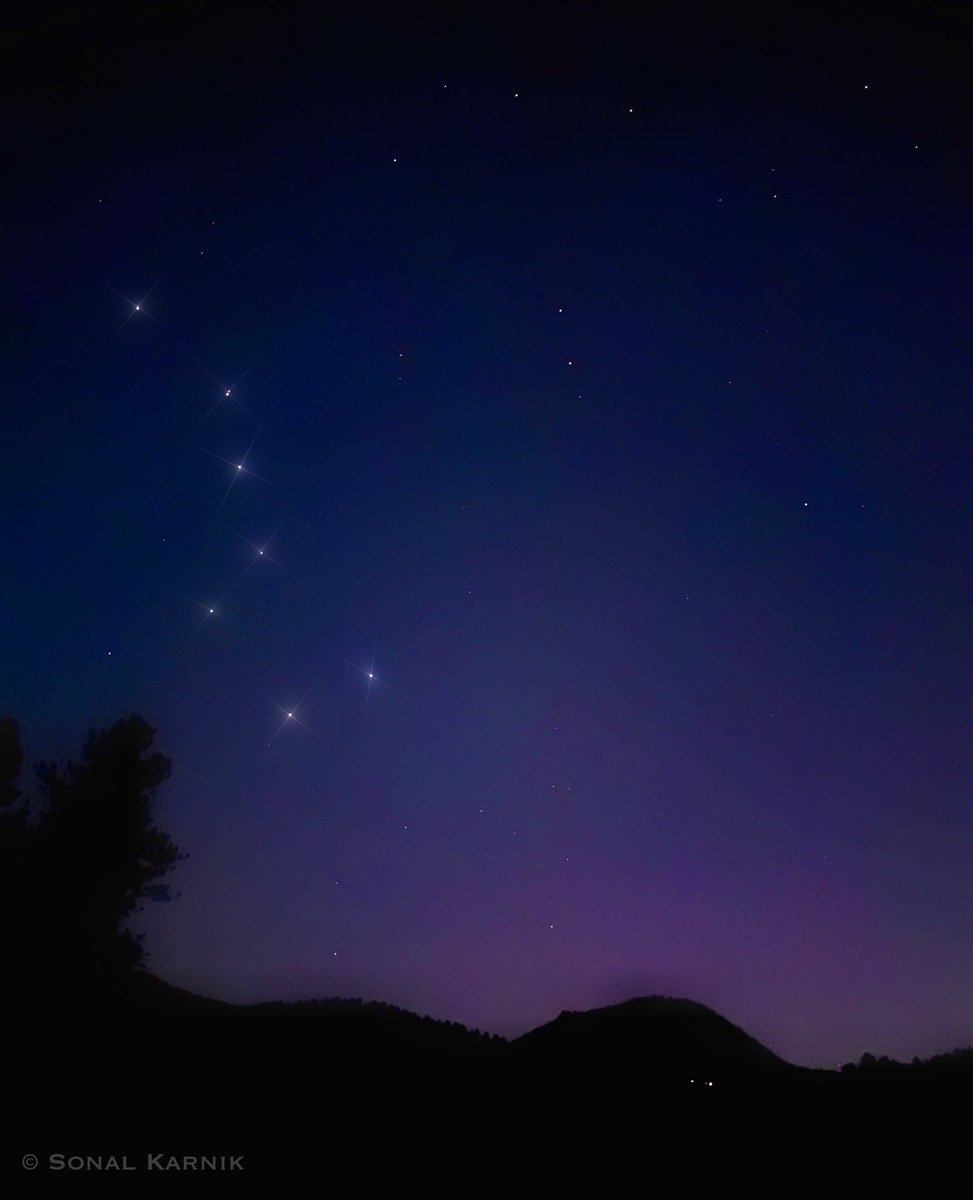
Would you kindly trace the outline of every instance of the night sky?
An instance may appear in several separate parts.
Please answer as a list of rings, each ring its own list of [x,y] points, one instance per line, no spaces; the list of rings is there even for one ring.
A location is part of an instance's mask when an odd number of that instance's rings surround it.
[[[46,5],[4,5],[3,321],[0,325],[0,525],[3,534],[0,707],[20,720],[28,759],[75,756],[88,729],[140,712],[173,762],[155,817],[190,856],[170,879],[179,899],[142,917],[151,969],[177,985],[235,1001],[353,994],[512,1036],[570,1009],[659,992],[701,1000],[794,1062],[832,1067],[867,1050],[909,1059],[969,1043],[973,1034],[973,595],[971,506],[971,20],[966,5],[692,7],[635,18],[594,5],[453,6],[439,13],[240,4]]]

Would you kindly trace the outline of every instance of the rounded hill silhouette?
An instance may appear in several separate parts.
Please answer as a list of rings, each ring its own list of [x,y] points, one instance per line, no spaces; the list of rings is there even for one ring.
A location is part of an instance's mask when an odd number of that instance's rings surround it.
[[[685,999],[653,996],[632,999],[617,1005],[580,1012],[564,1011],[552,1022],[527,1033],[513,1044],[512,1050],[526,1062],[613,1075],[637,1074],[643,1083],[709,1085],[768,1076],[781,1077],[798,1071],[736,1026],[704,1005]]]

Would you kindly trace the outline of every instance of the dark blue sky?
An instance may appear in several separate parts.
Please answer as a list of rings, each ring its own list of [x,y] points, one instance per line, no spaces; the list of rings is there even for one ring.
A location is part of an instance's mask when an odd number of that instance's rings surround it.
[[[88,726],[140,711],[175,767],[157,802],[158,821],[191,856],[173,878],[180,901],[144,918],[153,969],[174,982],[231,999],[357,994],[510,1034],[574,1008],[656,991],[699,998],[797,1062],[830,1065],[866,1050],[912,1057],[969,1042],[973,975],[970,414],[970,18],[960,5],[885,5],[877,18],[826,5],[633,17],[571,5],[519,6],[503,13],[311,15],[303,6],[10,5],[4,12],[7,156],[0,471],[4,556],[0,705],[21,719],[29,758],[75,753]]]

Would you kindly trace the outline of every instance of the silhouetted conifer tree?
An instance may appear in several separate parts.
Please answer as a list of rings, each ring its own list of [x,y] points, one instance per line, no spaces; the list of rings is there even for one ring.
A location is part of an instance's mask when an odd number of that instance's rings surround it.
[[[15,785],[23,758],[16,723],[8,718],[0,722],[0,854],[2,915],[8,975],[25,998],[59,996],[77,1003],[85,993],[95,1000],[100,990],[143,961],[142,942],[126,926],[143,900],[169,900],[169,889],[163,878],[182,857],[168,835],[154,827],[151,809],[156,788],[170,776],[171,763],[162,753],[150,754],[155,731],[141,718],[133,714],[104,731],[90,731],[78,762],[69,761],[64,769],[46,761],[35,766],[41,809],[34,824],[27,820],[27,805],[9,812],[21,793]]]
[[[12,717],[0,718],[0,808],[6,812],[22,794],[16,783],[19,778],[23,761],[23,754],[21,749],[18,725]]]
[[[16,807],[22,793],[17,785],[23,761],[18,725],[11,717],[0,718],[0,952],[6,977],[10,981],[5,990],[8,995],[17,982],[29,940],[30,917],[25,915],[29,869],[29,835],[26,803]]]

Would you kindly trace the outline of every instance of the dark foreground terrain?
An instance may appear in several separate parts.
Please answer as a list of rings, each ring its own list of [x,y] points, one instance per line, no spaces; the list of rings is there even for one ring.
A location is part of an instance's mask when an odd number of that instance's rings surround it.
[[[872,1061],[838,1072],[808,1070],[788,1064],[714,1012],[691,1001],[652,997],[590,1012],[568,1013],[512,1042],[375,1003],[344,1000],[235,1006],[190,994],[138,971],[96,1001],[36,1005],[10,1023],[5,1077],[8,1165],[17,1171],[24,1152],[39,1155],[38,1176],[51,1173],[51,1155],[73,1156],[75,1173],[121,1171],[145,1171],[149,1154],[222,1157],[243,1155],[248,1178],[288,1179],[301,1173],[377,1186],[435,1175],[439,1187],[496,1177],[517,1169],[552,1179],[586,1171],[607,1172],[647,1156],[662,1173],[708,1173],[759,1143],[762,1162],[813,1149],[819,1166],[829,1154],[844,1155],[873,1138],[920,1137],[921,1128],[966,1114],[973,1091],[973,1055],[960,1053],[910,1066]]]

